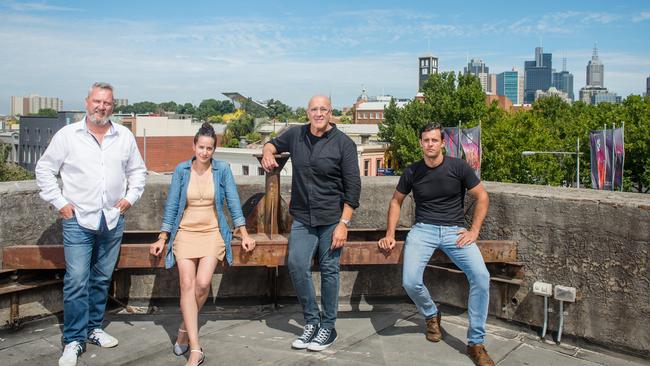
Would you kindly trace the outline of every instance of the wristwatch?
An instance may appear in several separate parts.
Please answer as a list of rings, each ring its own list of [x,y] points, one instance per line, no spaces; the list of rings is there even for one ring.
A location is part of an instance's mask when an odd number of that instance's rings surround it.
[[[158,237],[159,240],[165,240],[165,242],[168,238],[168,234],[165,232],[161,232]]]
[[[340,218],[340,223],[342,223],[347,227],[351,226],[350,225],[351,220],[343,218],[341,220]]]

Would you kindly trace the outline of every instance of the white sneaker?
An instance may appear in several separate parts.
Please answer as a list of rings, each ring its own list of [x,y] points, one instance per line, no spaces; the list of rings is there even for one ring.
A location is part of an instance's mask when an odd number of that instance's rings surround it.
[[[74,341],[65,345],[62,355],[59,360],[58,365],[61,366],[76,366],[78,356],[84,351],[82,346],[79,341]]]
[[[118,340],[107,333],[101,329],[98,328],[93,330],[89,336],[87,341],[91,343],[99,346],[105,348],[109,348],[114,347],[118,345]]]
[[[312,341],[316,334],[319,328],[319,325],[310,324],[306,324],[303,331],[302,335],[295,340],[294,340],[292,344],[292,348],[297,349],[306,349]]]

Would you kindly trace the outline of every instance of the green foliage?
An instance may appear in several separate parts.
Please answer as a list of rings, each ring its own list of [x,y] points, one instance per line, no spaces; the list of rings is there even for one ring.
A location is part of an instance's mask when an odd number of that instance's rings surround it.
[[[339,120],[339,123],[342,124],[351,124],[353,122],[350,116],[341,116]]]
[[[335,108],[333,108],[332,111],[332,115],[335,116],[342,116],[342,112],[339,110]]]
[[[0,144],[0,182],[11,181],[27,180],[31,180],[35,178],[33,173],[26,170],[21,167],[11,163],[7,163],[7,158],[11,150],[11,145],[7,144]]]
[[[302,107],[297,107],[299,108],[296,108],[294,115],[295,120],[301,122],[307,122],[308,120],[306,108]]]
[[[424,102],[414,101],[399,110],[392,100],[384,113],[385,121],[380,127],[379,137],[390,144],[391,153],[398,165],[398,172],[421,157],[417,133],[423,125],[430,121],[440,122],[444,126],[457,126],[459,119],[463,128],[474,127],[480,122],[482,127],[482,176],[484,180],[508,182],[558,185],[575,184],[576,155],[537,154],[523,157],[522,151],[552,151],[575,152],[577,140],[580,139],[580,179],[582,187],[590,187],[590,159],[589,130],[602,130],[605,124],[609,130],[614,122],[618,128],[625,121],[625,154],[624,189],[639,192],[650,192],[650,106],[650,97],[629,96],[620,104],[603,103],[595,106],[577,102],[570,105],[557,97],[542,98],[533,104],[532,110],[508,113],[498,108],[495,103],[487,106],[477,78],[471,75],[456,75],[452,73],[433,74],[424,86]]]
[[[446,72],[431,75],[425,84],[423,90],[425,95],[424,102],[414,100],[401,109],[397,108],[394,99],[384,111],[385,122],[380,127],[379,137],[391,145],[391,152],[397,164],[399,171],[422,157],[421,152],[418,133],[421,128],[429,122],[438,122],[445,126],[457,126],[460,120],[464,127],[472,127],[478,124],[479,120],[486,115],[488,109],[484,101],[484,96],[480,83],[477,78],[471,75],[459,75],[458,80],[453,72]]]
[[[269,115],[266,109],[256,103],[250,98],[241,103],[241,107],[246,113],[254,118],[259,118],[268,117]]]
[[[245,114],[238,119],[232,121],[227,125],[226,130],[224,134],[222,142],[222,146],[227,147],[238,147],[240,138],[243,137],[252,142],[248,137],[254,137],[257,135],[251,135],[254,131],[254,117],[247,114]],[[261,135],[256,139],[261,141]]]
[[[30,114],[28,115],[35,116],[53,117],[57,117],[58,116],[58,112],[56,110],[49,108],[45,108],[43,109],[39,109],[39,112],[34,114]]]
[[[194,115],[197,119],[205,121],[208,120],[209,116],[218,115],[222,115],[227,113],[231,113],[235,111],[235,107],[233,103],[228,100],[224,101],[212,99],[204,99],[199,105]]]
[[[285,104],[278,100],[270,99],[267,103],[267,115],[271,118],[277,120],[285,120],[293,117],[293,112],[291,107]]]

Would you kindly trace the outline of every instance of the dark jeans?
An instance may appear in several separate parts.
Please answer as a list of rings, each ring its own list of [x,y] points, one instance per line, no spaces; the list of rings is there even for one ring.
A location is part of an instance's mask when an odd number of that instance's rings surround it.
[[[63,293],[64,303],[64,323],[63,336],[65,344],[75,341],[85,342],[89,332],[102,326],[110,281],[118,258],[124,225],[124,216],[120,217],[117,226],[112,230],[108,230],[103,214],[99,230],[91,230],[80,226],[75,217],[63,221],[64,252],[66,264]]]
[[[339,280],[339,263],[341,248],[331,251],[332,235],[337,224],[310,227],[294,219],[289,240],[288,266],[292,282],[303,311],[304,319],[306,324],[319,325],[324,328],[334,328],[335,326],[338,304]],[[315,291],[312,280],[311,268],[313,256],[317,254],[321,277],[321,298],[322,314],[317,306]]]

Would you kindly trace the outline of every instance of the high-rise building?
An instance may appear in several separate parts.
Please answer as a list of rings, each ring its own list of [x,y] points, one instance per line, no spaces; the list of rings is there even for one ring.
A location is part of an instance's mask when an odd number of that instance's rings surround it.
[[[489,86],[488,88],[489,80],[489,69],[482,60],[471,59],[471,60],[468,64],[464,69],[464,74],[471,74],[476,76],[479,78],[482,88],[484,92],[489,92]]]
[[[525,62],[524,68],[525,78],[524,103],[532,103],[535,99],[535,92],[538,90],[547,91],[552,85],[552,53],[543,53],[542,47],[536,47],[535,52],[535,60]]]
[[[649,75],[646,79],[646,90],[645,94],[646,96],[650,96],[650,77]]]
[[[497,81],[496,77],[497,75],[492,73],[490,74],[488,74],[488,88],[487,93],[490,94],[496,95]]]
[[[423,86],[429,77],[431,75],[438,72],[438,58],[432,55],[426,55],[419,58],[419,91],[422,91]]]
[[[21,116],[38,113],[42,109],[52,109],[56,111],[60,111],[63,110],[63,101],[56,97],[42,97],[36,94],[32,94],[24,97],[14,96],[11,97],[11,115],[21,115]]]
[[[519,86],[520,80],[519,71],[514,69],[511,71],[507,71],[497,74],[496,81],[497,86],[496,89],[496,94],[500,96],[504,96],[508,98],[513,104],[520,104],[523,102],[519,99],[520,97],[520,84]]]
[[[574,100],[573,75],[566,70],[566,57],[563,60],[563,70],[560,72],[553,72],[553,86],[558,90],[563,92],[567,94],[568,98],[572,101]]]
[[[608,91],[608,90],[604,85],[604,65],[600,60],[598,56],[598,50],[596,46],[594,46],[592,57],[588,63],[586,69],[586,86],[580,89],[579,94],[580,101],[581,101],[587,104],[612,103],[619,103],[621,99],[616,93]]]
[[[586,80],[587,86],[600,87],[604,87],[604,65],[600,61],[598,55],[598,50],[596,46],[594,46],[592,57],[587,66],[586,71]]]

